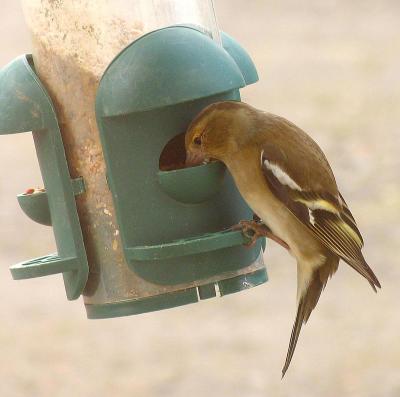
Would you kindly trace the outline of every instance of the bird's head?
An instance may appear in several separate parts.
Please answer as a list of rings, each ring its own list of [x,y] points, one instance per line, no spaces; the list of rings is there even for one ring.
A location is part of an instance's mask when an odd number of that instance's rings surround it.
[[[192,122],[187,130],[185,138],[186,154],[186,166],[193,166],[215,159],[222,161],[228,156],[233,154],[240,148],[242,148],[249,136],[249,131],[251,107],[241,102],[228,101],[214,103],[205,108]]]

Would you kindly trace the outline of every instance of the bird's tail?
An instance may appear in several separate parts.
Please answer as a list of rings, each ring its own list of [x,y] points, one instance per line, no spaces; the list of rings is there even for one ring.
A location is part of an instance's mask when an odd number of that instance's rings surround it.
[[[291,334],[290,341],[285,363],[282,372],[282,378],[283,378],[289,366],[292,359],[303,323],[307,322],[311,313],[317,304],[322,291],[324,288],[329,278],[334,274],[338,267],[339,257],[335,255],[330,255],[322,266],[315,268],[311,274],[310,280],[308,280],[307,287],[303,289],[298,301],[298,307],[296,317]]]

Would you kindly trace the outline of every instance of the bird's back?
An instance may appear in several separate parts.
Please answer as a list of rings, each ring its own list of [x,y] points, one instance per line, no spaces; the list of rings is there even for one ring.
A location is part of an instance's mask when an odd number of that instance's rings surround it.
[[[335,178],[331,168],[325,155],[319,146],[308,134],[291,122],[282,117],[267,113],[258,111],[258,120],[260,145],[264,150],[270,160],[275,163],[292,177],[302,189],[317,192],[325,192],[337,196],[338,190]],[[288,164],[293,164],[289,171]]]

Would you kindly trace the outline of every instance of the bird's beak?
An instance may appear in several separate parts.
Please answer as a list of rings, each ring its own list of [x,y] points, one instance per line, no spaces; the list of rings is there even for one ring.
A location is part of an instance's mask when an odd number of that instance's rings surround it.
[[[205,161],[205,156],[202,152],[198,151],[195,152],[188,150],[186,152],[186,159],[185,163],[187,167],[191,167],[200,165],[204,163]]]

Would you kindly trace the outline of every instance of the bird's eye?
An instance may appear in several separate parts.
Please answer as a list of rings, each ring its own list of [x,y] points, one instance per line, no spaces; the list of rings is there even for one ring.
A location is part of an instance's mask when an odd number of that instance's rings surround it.
[[[202,141],[201,142],[201,138],[200,136],[196,136],[198,137],[194,138],[194,141],[193,141],[195,145],[201,145]]]

